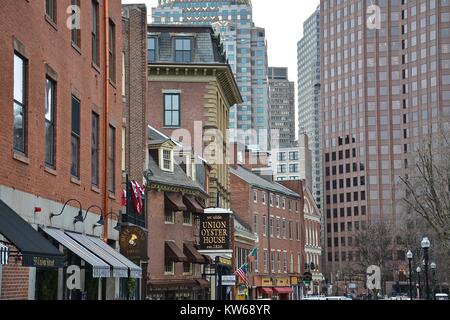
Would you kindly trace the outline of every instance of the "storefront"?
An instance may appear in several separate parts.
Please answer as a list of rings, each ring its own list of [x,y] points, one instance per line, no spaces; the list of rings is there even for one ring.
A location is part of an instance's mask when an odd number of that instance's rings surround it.
[[[255,283],[257,287],[257,299],[287,300],[292,300],[293,289],[291,286],[291,279],[288,277],[261,277],[255,276]]]
[[[57,270],[44,270],[38,268],[36,274],[36,299],[41,300],[107,300],[117,299],[121,296],[120,279],[138,279],[142,277],[142,269],[136,265],[100,239],[93,237],[76,233],[49,228],[43,228],[42,231],[45,235],[64,255],[65,262],[64,267]]]
[[[147,299],[150,300],[207,300],[208,294],[209,282],[203,279],[199,279],[193,280],[153,280],[149,281],[148,286],[148,292]]]

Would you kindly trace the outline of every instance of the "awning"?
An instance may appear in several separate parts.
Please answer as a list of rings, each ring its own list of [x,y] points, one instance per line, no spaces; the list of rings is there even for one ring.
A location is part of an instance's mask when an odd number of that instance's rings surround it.
[[[5,246],[0,243],[0,265],[4,265],[8,264],[8,257],[9,251],[8,247]]]
[[[292,288],[288,287],[277,287],[273,288],[273,291],[278,294],[289,294],[293,292]]]
[[[138,266],[114,249],[108,245],[100,239],[92,237],[87,237],[87,238],[112,256],[113,256],[128,268],[130,272],[130,277],[133,278],[142,278],[142,268]]]
[[[87,249],[106,262],[112,266],[112,277],[117,278],[128,278],[128,267],[126,266],[119,260],[101,248],[88,238],[87,236],[79,234],[68,232],[64,233],[69,236]]]
[[[44,232],[57,241],[66,248],[75,254],[87,263],[92,266],[94,278],[106,278],[111,277],[110,266],[87,249],[72,238],[70,237],[61,230],[45,228]]]
[[[200,264],[204,264],[205,263],[205,259],[203,257],[195,248],[191,243],[184,243],[183,248],[183,252],[187,257],[189,262],[194,263]]]
[[[175,211],[186,211],[187,209],[183,202],[182,195],[178,193],[165,193],[166,200],[167,200],[174,210]]]
[[[189,211],[195,214],[202,214],[204,213],[204,209],[196,199],[192,196],[184,196],[183,199]]]
[[[208,280],[204,279],[198,279],[196,280],[200,287],[203,288],[209,288],[210,286],[210,282]]]
[[[170,241],[166,241],[165,244],[165,259],[170,262],[186,262],[189,260],[188,259],[183,253],[176,245],[175,242]]]
[[[260,288],[260,291],[265,294],[270,296],[271,295],[273,294],[273,290],[270,288]]]
[[[51,244],[48,240],[23,219],[13,210],[2,201],[0,199],[0,233],[19,250],[22,256],[22,265],[26,267],[59,268],[64,267],[64,258],[63,254],[59,252],[55,246]]]
[[[205,261],[203,262],[206,264],[213,264],[213,261],[211,257],[206,255],[202,255]]]

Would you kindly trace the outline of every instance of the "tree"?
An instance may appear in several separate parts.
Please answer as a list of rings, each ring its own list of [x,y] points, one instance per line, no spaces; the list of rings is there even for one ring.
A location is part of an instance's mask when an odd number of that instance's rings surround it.
[[[403,201],[407,204],[409,211],[415,212],[424,218],[437,234],[443,245],[450,249],[450,141],[448,131],[441,130],[440,133],[435,134],[426,141],[415,153],[414,166],[412,170],[401,179],[406,191]]]

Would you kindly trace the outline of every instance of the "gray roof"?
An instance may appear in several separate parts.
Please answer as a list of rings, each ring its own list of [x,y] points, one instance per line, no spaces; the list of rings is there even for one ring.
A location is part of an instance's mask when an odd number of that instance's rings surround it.
[[[174,172],[168,172],[161,170],[159,166],[154,159],[150,155],[149,160],[149,165],[148,169],[150,173],[147,176],[148,181],[151,183],[155,183],[168,186],[179,187],[199,191],[205,195],[207,195],[206,191],[195,181],[188,177],[181,167],[175,162],[174,165]]]
[[[280,184],[275,182],[271,182],[266,180],[254,173],[248,170],[241,166],[238,166],[237,169],[231,167],[230,170],[231,174],[233,174],[237,176],[251,185],[258,188],[278,193],[285,194],[285,195],[299,198],[301,196],[297,193],[296,193]]]

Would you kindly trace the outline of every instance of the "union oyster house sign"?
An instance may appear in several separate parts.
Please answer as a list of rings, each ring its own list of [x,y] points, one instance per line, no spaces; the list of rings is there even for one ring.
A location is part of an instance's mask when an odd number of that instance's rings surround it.
[[[231,248],[230,234],[231,222],[231,214],[228,210],[210,209],[211,210],[206,209],[205,214],[201,215],[200,220],[200,251],[213,251],[230,250]]]

